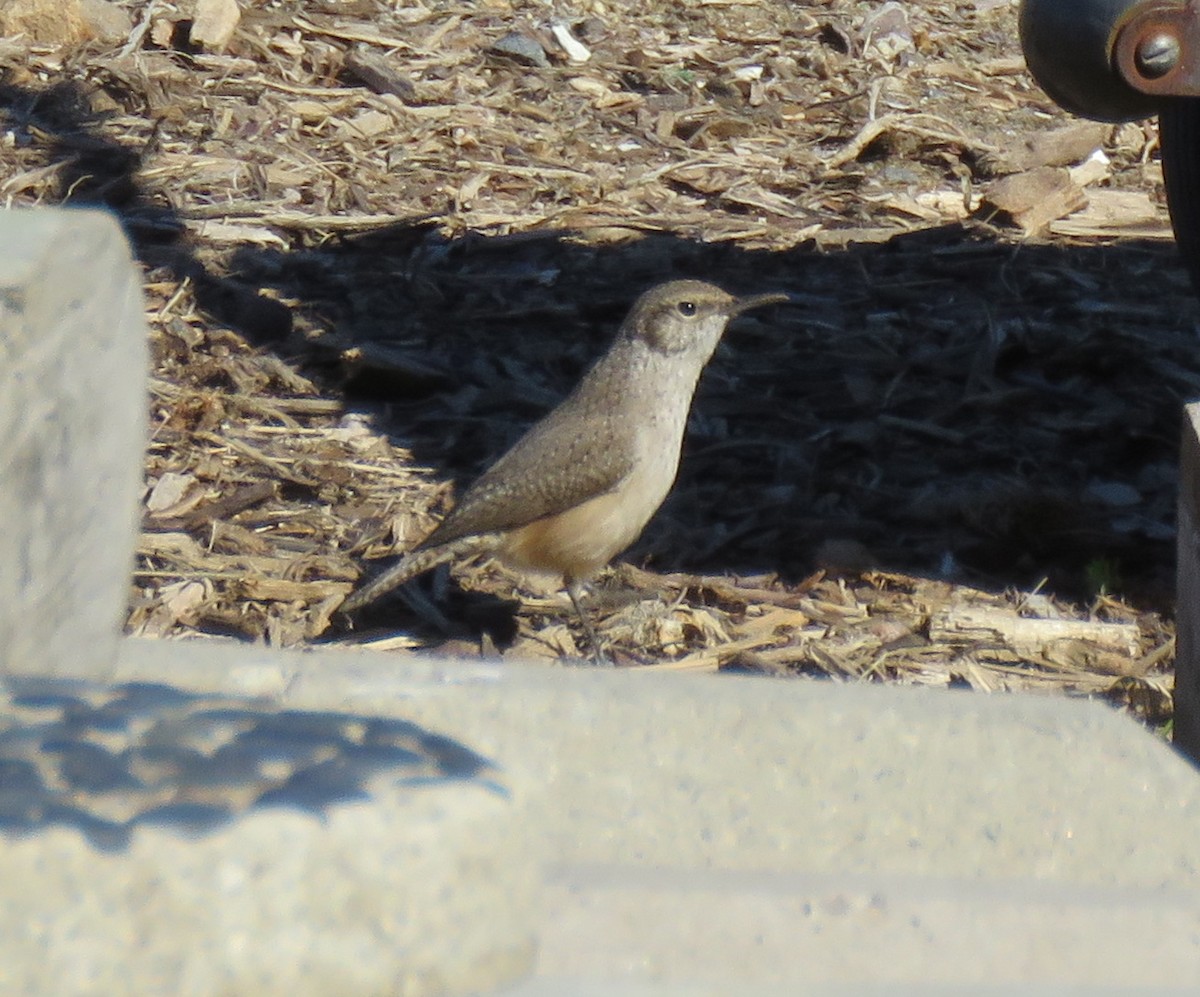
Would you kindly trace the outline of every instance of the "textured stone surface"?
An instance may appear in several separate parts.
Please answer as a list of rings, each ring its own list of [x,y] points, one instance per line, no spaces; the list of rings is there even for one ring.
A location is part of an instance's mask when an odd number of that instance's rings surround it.
[[[1193,892],[1180,888],[1088,888],[1017,874],[964,877],[816,874],[759,871],[653,870],[615,866],[570,866],[557,870],[549,882],[547,904],[553,914],[542,926],[538,979],[548,993],[584,993],[591,984],[695,987],[697,993],[741,993],[747,981],[785,993],[809,992],[812,986],[838,984],[857,994],[861,986],[914,986],[947,993],[990,985],[999,993],[1022,992],[1029,986],[1077,988],[1074,993],[1144,992],[1142,987],[1185,987],[1200,976],[1200,904]]]
[[[115,221],[105,213],[67,210],[0,211],[0,524],[0,673],[103,675],[111,665],[127,596],[137,520],[145,435],[146,342],[139,283],[124,237]]]
[[[549,887],[538,974],[528,993],[645,993],[807,992],[817,986],[904,986],[1181,987],[1200,977],[1200,785],[1196,771],[1165,744],[1102,704],[1056,699],[765,680],[477,665],[345,652],[293,656],[211,644],[176,649],[168,661],[152,642],[129,642],[122,659],[121,674],[151,678],[169,666],[182,683],[204,688],[218,682],[279,696],[292,708],[321,704],[390,710],[469,740],[488,756],[526,767],[548,790],[532,812]]]
[[[10,678],[0,699],[0,993],[221,995],[464,994],[494,987],[527,973],[532,962],[539,881],[515,781],[465,744],[403,719],[324,711],[279,710],[268,703],[225,696],[192,696],[165,685],[131,684],[114,687]]]

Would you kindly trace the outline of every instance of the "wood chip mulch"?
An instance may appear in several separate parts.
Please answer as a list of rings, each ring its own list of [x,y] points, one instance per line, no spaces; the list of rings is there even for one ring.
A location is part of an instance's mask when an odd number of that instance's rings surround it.
[[[738,292],[788,290],[801,302],[738,319],[710,367],[696,401],[680,479],[662,512],[594,595],[597,624],[617,664],[667,670],[718,670],[1109,696],[1156,726],[1171,718],[1174,505],[1180,404],[1200,394],[1198,308],[1169,236],[1154,122],[1097,126],[1060,113],[1026,75],[1009,0],[620,2],[292,0],[239,4],[129,1],[118,6],[129,24],[64,36],[0,21],[0,191],[7,205],[102,204],[120,214],[143,266],[153,360],[144,517],[127,630],[164,638],[228,634],[281,647],[331,642],[558,660],[580,655],[582,638],[564,595],[537,591],[488,562],[434,575],[347,631],[335,611],[369,561],[417,542],[451,505],[455,491],[571,388],[641,289],[672,276],[706,277]]]

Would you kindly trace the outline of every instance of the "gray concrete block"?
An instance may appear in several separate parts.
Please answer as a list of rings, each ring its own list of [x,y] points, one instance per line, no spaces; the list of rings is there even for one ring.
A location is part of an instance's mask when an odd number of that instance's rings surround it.
[[[531,812],[547,874],[549,902],[536,980],[574,994],[600,983],[618,993],[652,986],[679,993],[769,992],[821,986],[911,985],[1169,988],[1200,979],[1200,784],[1194,769],[1165,744],[1102,704],[1071,700],[714,676],[690,678],[598,670],[486,665],[347,652],[289,655],[207,643],[175,648],[169,659],[151,642],[126,644],[118,671],[151,678],[169,667],[179,683],[205,689],[224,682],[298,706],[325,704],[398,712],[468,739],[490,757],[525,766],[548,790]]]
[[[114,219],[102,212],[42,209],[0,211],[0,524],[0,674],[102,674],[111,666],[126,601],[134,547],[145,436],[147,349],[139,282],[123,235]]]
[[[525,788],[514,773],[501,771],[467,745],[403,719],[324,711],[283,711],[265,702],[226,696],[192,696],[171,687],[146,683],[109,687],[57,680],[4,679],[0,707],[0,994],[225,995],[467,994],[491,989],[527,974],[533,962],[540,882],[524,816]]]
[[[1022,876],[932,877],[663,869],[634,869],[618,866],[570,866],[556,870],[549,879],[547,904],[553,915],[543,924],[537,980],[554,992],[577,994],[598,982],[614,988],[643,985],[739,994],[749,982],[769,992],[810,992],[811,987],[840,985],[857,994],[862,986],[907,986],[953,991],[989,985],[1023,993],[1028,986],[1075,987],[1077,992],[1142,992],[1151,987],[1188,989],[1200,976],[1196,934],[1200,926],[1200,902],[1187,889],[1084,888]]]

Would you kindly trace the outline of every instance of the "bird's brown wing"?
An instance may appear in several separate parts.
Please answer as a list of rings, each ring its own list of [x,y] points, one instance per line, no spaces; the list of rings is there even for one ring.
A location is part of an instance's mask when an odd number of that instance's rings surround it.
[[[532,428],[466,491],[458,505],[434,532],[418,546],[425,548],[447,543],[466,536],[508,530],[569,509],[593,497],[614,490],[633,468],[634,452],[631,429],[596,411],[586,412],[568,405],[556,410]]]

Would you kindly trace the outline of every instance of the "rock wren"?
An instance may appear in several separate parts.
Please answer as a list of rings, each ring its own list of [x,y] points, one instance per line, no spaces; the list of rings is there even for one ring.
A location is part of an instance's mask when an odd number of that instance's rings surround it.
[[[700,374],[713,353],[730,318],[748,309],[788,301],[788,294],[764,294],[737,298],[704,281],[684,280],[659,285],[639,297],[609,349],[572,392],[467,489],[459,503],[438,527],[398,562],[348,597],[340,611],[353,612],[434,565],[488,551],[516,570],[561,577],[597,655],[596,637],[578,601],[582,584],[634,541],[668,494],[676,476],[687,417]]]

